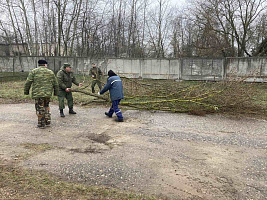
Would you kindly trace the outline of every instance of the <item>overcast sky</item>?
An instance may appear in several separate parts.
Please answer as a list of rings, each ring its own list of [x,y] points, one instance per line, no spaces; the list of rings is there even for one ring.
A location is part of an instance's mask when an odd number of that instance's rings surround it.
[[[179,6],[186,5],[184,4],[188,1],[186,0],[169,0],[173,3],[171,4],[175,4]]]

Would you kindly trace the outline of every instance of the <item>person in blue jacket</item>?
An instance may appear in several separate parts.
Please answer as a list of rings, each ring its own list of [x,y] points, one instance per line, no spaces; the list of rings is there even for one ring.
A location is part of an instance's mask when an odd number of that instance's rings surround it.
[[[121,100],[122,99],[124,98],[123,93],[123,89],[122,82],[119,76],[116,74],[111,70],[109,70],[108,73],[109,79],[108,77],[107,82],[104,87],[99,93],[100,95],[105,93],[105,92],[109,90],[110,94],[111,102],[112,100],[112,105],[109,111],[110,112],[105,112],[105,116],[106,115],[111,118],[114,112],[117,116],[117,120],[115,121],[122,122],[123,122],[123,117],[121,111],[118,107],[119,104]]]

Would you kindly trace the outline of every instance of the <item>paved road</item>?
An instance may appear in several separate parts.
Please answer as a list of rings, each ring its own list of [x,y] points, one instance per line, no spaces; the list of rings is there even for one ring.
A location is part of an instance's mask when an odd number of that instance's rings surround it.
[[[64,179],[94,185],[103,185],[155,195],[172,199],[267,199],[267,122],[263,120],[229,118],[217,115],[206,116],[202,117],[184,114],[177,114],[161,112],[124,111],[125,122],[118,123],[102,114],[108,109],[103,107],[91,108],[76,107],[77,115],[68,116],[68,113],[64,119],[59,117],[56,105],[52,105],[52,126],[43,130],[36,128],[36,117],[33,104],[0,104],[1,113],[0,118],[0,157],[11,160],[15,158],[22,167],[40,170],[46,170]],[[28,144],[45,145],[51,147],[43,152],[27,148]]]

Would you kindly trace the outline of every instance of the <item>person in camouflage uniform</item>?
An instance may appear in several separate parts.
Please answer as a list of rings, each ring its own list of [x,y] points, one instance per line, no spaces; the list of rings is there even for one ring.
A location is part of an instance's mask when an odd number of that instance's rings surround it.
[[[45,128],[46,125],[50,125],[51,121],[51,114],[49,106],[50,99],[54,91],[54,96],[58,96],[58,83],[56,78],[54,72],[49,69],[47,69],[47,62],[44,60],[39,60],[38,63],[39,67],[32,70],[29,74],[26,81],[24,88],[24,93],[25,95],[29,95],[29,91],[32,85],[32,98],[35,99],[35,103],[36,113],[38,117],[38,123],[37,127],[40,128]]]
[[[58,72],[57,75],[59,86],[59,92],[58,96],[60,115],[61,117],[65,117],[63,110],[65,107],[64,101],[65,97],[67,100],[69,110],[69,114],[76,114],[76,113],[73,109],[73,98],[71,90],[72,84],[73,83],[78,86],[81,87],[82,85],[82,83],[78,83],[72,71],[71,72],[72,69],[69,63],[64,63],[64,64]]]
[[[96,83],[101,91],[102,88],[101,82],[102,70],[101,72],[100,68],[96,67],[96,64],[94,63],[92,63],[92,68],[90,70],[89,75],[93,76],[92,77],[92,84],[91,82],[92,93],[95,93],[95,88],[94,90]]]

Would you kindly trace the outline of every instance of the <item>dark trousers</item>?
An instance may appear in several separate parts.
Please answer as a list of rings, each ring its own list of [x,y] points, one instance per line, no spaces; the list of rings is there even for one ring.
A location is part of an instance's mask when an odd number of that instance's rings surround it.
[[[112,117],[112,116],[115,111],[116,116],[117,114],[118,119],[123,119],[123,117],[121,111],[118,107],[120,102],[120,98],[119,100],[112,101],[112,105],[108,113],[110,114],[108,115]]]
[[[64,99],[66,98],[67,100],[68,106],[71,110],[73,107],[73,99],[72,92],[59,91],[58,97],[59,105],[59,109],[61,110],[65,108],[65,104]]]
[[[36,112],[38,119],[38,125],[41,126],[49,125],[51,122],[51,114],[49,106],[50,98],[36,98],[35,101],[35,106]]]

